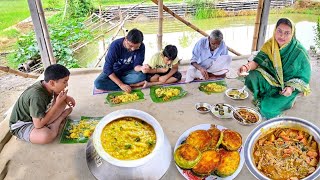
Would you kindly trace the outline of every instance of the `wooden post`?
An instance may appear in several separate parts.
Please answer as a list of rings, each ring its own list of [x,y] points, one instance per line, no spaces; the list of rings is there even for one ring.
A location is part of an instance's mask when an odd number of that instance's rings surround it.
[[[159,0],[158,9],[158,35],[157,34],[158,40],[158,50],[159,52],[162,48],[162,43],[163,31],[162,33],[163,27],[162,29],[163,25],[163,0]]]
[[[41,2],[40,0],[28,0],[28,3],[33,23],[37,41],[40,52],[42,62],[45,68],[52,64],[55,64],[56,62],[53,56],[52,45],[51,47],[50,39],[44,14]]]
[[[259,2],[257,12],[255,27],[253,40],[252,47],[252,51],[256,51],[260,49],[264,43],[265,41],[267,27],[268,23],[268,19],[270,7],[271,0],[259,0]]]
[[[266,36],[266,32],[268,23],[268,19],[269,13],[270,8],[271,0],[264,0],[262,12],[261,21],[259,30],[259,34],[257,44],[257,50],[259,50],[261,48],[265,41]]]
[[[259,0],[258,5],[256,17],[255,24],[253,39],[252,46],[252,51],[256,51],[258,50],[257,47],[259,32],[261,20],[262,11],[263,7],[264,0]]]
[[[192,24],[184,19],[178,15],[176,14],[167,7],[164,4],[163,6],[163,10],[164,10],[170,14],[174,17],[179,20],[185,24],[189,27],[193,29],[204,36],[209,36],[208,34]],[[228,50],[238,56],[242,55],[241,54],[237,52],[233,49],[229,47],[228,46]],[[153,2],[158,5],[158,0],[150,0]]]

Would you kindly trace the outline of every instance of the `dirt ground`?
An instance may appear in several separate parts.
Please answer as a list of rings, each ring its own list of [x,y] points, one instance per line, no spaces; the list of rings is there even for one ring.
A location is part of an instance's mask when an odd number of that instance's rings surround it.
[[[35,82],[36,79],[26,78],[25,78],[2,72],[0,72],[0,97],[1,95],[0,102],[0,122],[5,118],[5,114],[10,107],[14,104],[16,100],[19,96],[27,87]]]

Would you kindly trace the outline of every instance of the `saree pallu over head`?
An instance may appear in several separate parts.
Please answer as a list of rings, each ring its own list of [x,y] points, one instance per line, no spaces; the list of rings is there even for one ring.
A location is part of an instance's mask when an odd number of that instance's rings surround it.
[[[278,44],[275,38],[275,33],[263,46],[260,51],[255,58],[254,61],[259,64],[258,68],[255,70],[259,71],[271,86],[278,87],[282,89],[287,86],[293,87],[304,94],[304,95],[308,95],[311,91],[309,85],[311,73],[310,62],[308,54],[304,47],[301,44],[294,36],[294,27],[292,33],[293,35],[292,40],[288,43],[279,48]]]

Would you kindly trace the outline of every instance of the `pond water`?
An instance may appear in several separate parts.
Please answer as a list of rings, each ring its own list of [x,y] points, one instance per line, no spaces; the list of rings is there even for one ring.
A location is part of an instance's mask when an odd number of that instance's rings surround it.
[[[255,16],[238,16],[234,17],[229,17],[199,20],[189,19],[188,21],[207,33],[209,34],[214,29],[220,29],[224,35],[224,39],[227,45],[243,55],[247,55],[251,53],[253,35],[254,31]],[[176,45],[178,49],[178,57],[184,60],[189,60],[191,57],[192,50],[195,43],[203,36],[197,32],[177,20],[171,19],[165,19],[163,23],[163,47],[168,44]],[[304,46],[307,50],[311,46],[315,46],[315,32],[316,22],[318,17],[316,15],[288,14],[277,15],[271,14],[269,17],[266,35],[267,36],[266,40],[271,37],[277,20],[281,17],[287,17],[293,20],[296,26],[296,37]],[[144,34],[144,41],[146,48],[146,55],[145,59],[149,59],[157,50],[157,42],[158,20],[143,22],[137,23],[127,22],[125,26],[129,30],[135,27],[141,30]],[[96,59],[96,57],[89,57],[84,60],[80,60],[80,64],[85,67],[87,66],[92,67]],[[93,47],[89,47],[86,51],[89,49],[93,50]],[[119,37],[124,36],[121,32]],[[95,49],[99,49],[97,44]],[[99,54],[97,50],[96,55]],[[231,52],[229,54],[234,55]],[[104,62],[103,58],[102,62]]]

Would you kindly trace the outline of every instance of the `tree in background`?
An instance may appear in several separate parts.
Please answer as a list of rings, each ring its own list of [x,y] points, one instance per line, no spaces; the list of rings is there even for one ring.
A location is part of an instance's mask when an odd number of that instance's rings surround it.
[[[68,5],[67,9],[67,13],[69,17],[74,18],[78,18],[85,17],[92,13],[94,9],[93,5],[92,0],[68,0],[67,6]]]

